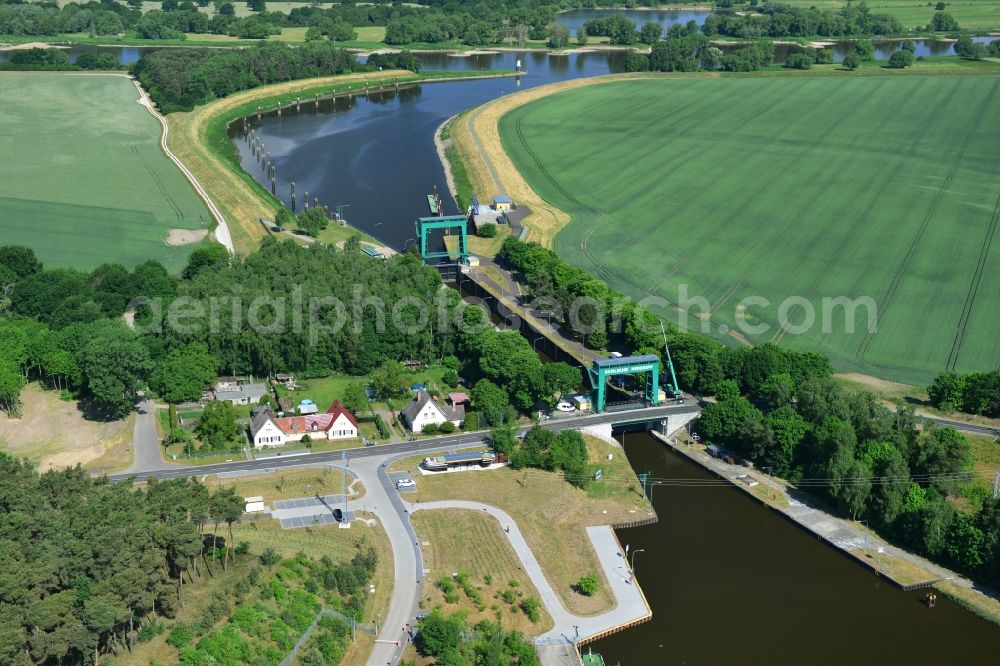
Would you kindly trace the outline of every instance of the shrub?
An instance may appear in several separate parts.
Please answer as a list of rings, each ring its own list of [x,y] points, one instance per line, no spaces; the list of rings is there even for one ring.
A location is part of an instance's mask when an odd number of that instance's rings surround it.
[[[520,606],[521,609],[533,624],[538,622],[541,618],[540,607],[540,601],[534,597],[527,597],[521,601]]]
[[[786,59],[785,67],[789,68],[802,69],[800,70],[810,69],[814,59],[805,53],[795,53],[797,54],[792,54]]]
[[[250,543],[246,541],[241,541],[236,547],[234,551],[235,555],[245,555],[249,553],[250,549]]]
[[[478,236],[482,238],[492,238],[496,237],[497,233],[497,229],[495,224],[483,224],[478,230]]]
[[[161,621],[155,618],[151,622],[141,627],[138,633],[137,638],[140,643],[144,643],[163,633],[165,629],[165,624]]]
[[[846,55],[841,65],[846,69],[852,71],[856,70],[860,64],[860,58],[856,54],[853,53]]]
[[[477,413],[473,412],[467,412],[463,424],[463,429],[468,430],[477,430],[479,427],[479,418]]]
[[[893,53],[890,57],[888,63],[888,67],[901,69],[912,65],[914,60],[914,56],[912,52],[908,50],[903,49]]]
[[[439,430],[438,424],[428,424],[423,427],[422,432],[424,434],[430,435],[437,434]]]
[[[447,434],[454,433],[457,427],[451,422],[446,421],[438,427],[439,432],[443,434]]]
[[[599,582],[596,576],[592,575],[588,575],[581,578],[576,585],[577,591],[586,596],[592,596],[597,593],[599,586]]]
[[[375,424],[381,438],[388,439],[390,436],[390,431],[388,426],[382,416],[376,413],[375,420]]]
[[[195,634],[189,625],[183,624],[176,624],[166,639],[166,643],[178,649],[188,644]]]
[[[261,563],[266,566],[271,566],[278,563],[281,559],[281,558],[274,549],[269,547],[267,548],[261,553],[260,558]]]

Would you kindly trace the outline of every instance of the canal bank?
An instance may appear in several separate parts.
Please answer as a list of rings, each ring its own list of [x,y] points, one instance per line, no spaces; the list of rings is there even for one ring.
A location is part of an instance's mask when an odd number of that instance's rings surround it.
[[[609,663],[630,666],[650,664],[721,664],[766,662],[780,664],[930,664],[934,663],[991,664],[1000,646],[1000,630],[941,596],[933,610],[921,603],[926,590],[906,592],[863,569],[803,529],[791,529],[787,520],[771,511],[762,511],[762,502],[718,478],[698,463],[646,433],[630,433],[623,437],[630,462],[637,472],[651,472],[654,479],[669,480],[650,491],[659,522],[653,526],[618,531],[619,541],[639,551],[634,568],[653,611],[652,621],[589,645]]]

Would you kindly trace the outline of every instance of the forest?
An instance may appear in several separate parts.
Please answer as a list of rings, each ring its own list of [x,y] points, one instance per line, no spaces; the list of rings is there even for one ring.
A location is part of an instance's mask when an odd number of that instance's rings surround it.
[[[556,392],[572,390],[581,382],[580,370],[564,363],[542,364],[528,342],[516,333],[494,331],[482,309],[466,306],[454,290],[444,289],[438,272],[408,253],[377,262],[363,254],[354,238],[342,250],[317,244],[308,247],[267,238],[258,252],[233,260],[221,245],[195,250],[179,280],[174,278],[156,261],[142,263],[131,272],[116,264],[106,264],[89,273],[68,269],[45,269],[29,249],[13,246],[0,247],[0,282],[6,295],[0,307],[0,375],[0,407],[15,415],[20,411],[19,394],[28,381],[36,381],[69,397],[84,400],[90,418],[119,419],[133,410],[140,390],[149,385],[170,402],[197,399],[215,374],[266,376],[291,371],[304,378],[340,373],[361,376],[403,359],[431,360],[460,355],[465,361],[462,373],[470,383],[486,380],[502,394],[487,414],[498,422],[510,421],[511,410],[529,412],[538,400],[550,400]],[[131,303],[136,311],[136,330],[125,325],[120,317]]]
[[[271,43],[261,42],[249,48],[235,49],[165,49],[144,54],[132,67],[131,71],[140,81],[163,113],[188,110],[199,104],[237,92],[276,82],[346,73],[363,68],[353,55],[329,42],[308,42],[293,48],[278,42]]]
[[[775,3],[766,3],[754,10],[753,14],[713,13],[707,17],[702,29],[705,36],[726,35],[750,39],[767,36],[773,37],[790,36],[802,37],[819,36],[827,37],[840,36],[863,36],[903,34],[905,30],[899,20],[891,16],[871,12],[865,3],[851,4],[836,10],[796,7]]]
[[[0,592],[0,663],[14,665],[53,663],[97,663],[101,654],[124,651],[133,645],[140,625],[155,617],[173,617],[184,602],[185,586],[198,583],[206,570],[226,568],[242,549],[235,548],[231,538],[223,542],[225,530],[243,516],[243,500],[230,489],[211,490],[197,481],[182,479],[160,482],[152,479],[144,490],[128,484],[110,485],[77,467],[39,475],[30,464],[0,453]],[[217,543],[212,537],[221,531]]]

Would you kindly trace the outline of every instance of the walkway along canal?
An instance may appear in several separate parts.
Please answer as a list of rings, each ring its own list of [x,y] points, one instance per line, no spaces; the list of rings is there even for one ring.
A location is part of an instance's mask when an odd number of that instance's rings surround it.
[[[653,611],[652,621],[594,643],[593,650],[602,654],[606,663],[633,666],[653,664],[855,664],[995,664],[1000,653],[1000,630],[940,596],[933,610],[922,604],[924,591],[903,592],[797,527],[734,487],[662,485],[653,490],[653,502],[660,521],[655,525],[618,531],[619,542],[638,550],[634,569]],[[626,451],[634,469],[657,478],[684,479],[716,478],[645,432],[624,435]]]

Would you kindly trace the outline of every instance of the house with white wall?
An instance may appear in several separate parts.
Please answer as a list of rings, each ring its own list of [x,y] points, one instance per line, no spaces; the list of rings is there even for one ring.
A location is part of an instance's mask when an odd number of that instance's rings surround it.
[[[418,390],[410,401],[401,412],[403,419],[412,432],[419,433],[428,425],[440,425],[446,422],[450,422],[457,427],[461,424],[465,416],[465,410],[464,405],[458,404],[453,405],[441,404],[425,390]]]
[[[359,434],[358,423],[355,417],[336,400],[325,413],[283,417],[274,416],[270,409],[265,407],[257,411],[251,422],[251,441],[256,448],[286,445],[290,442],[299,442],[307,435],[313,440],[321,439],[334,440],[357,438]]]

